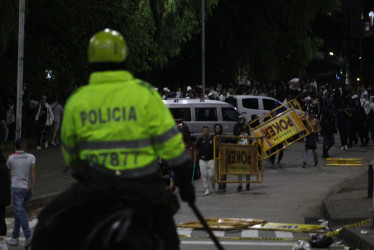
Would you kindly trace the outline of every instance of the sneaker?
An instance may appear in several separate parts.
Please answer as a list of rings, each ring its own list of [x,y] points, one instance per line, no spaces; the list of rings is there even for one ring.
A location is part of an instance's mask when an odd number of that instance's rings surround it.
[[[57,144],[53,141],[52,140],[51,145],[56,146]]]
[[[242,188],[243,190],[242,185],[239,185],[237,188],[237,192],[242,192]]]
[[[5,240],[5,236],[0,236],[0,250],[8,250],[8,248]]]
[[[208,189],[206,189],[204,195],[209,195],[209,193],[210,193]]]
[[[8,245],[13,246],[18,246],[19,240],[18,242],[18,238],[12,238],[14,237],[11,238],[7,240],[6,241]]]
[[[348,145],[345,145],[344,148],[344,150],[348,150]]]
[[[342,145],[341,150],[345,150],[345,146],[343,146]]]
[[[28,247],[31,243],[31,237],[27,239],[25,239],[25,241],[23,245],[23,247]]]
[[[48,142],[45,142],[44,147],[47,148],[48,148]]]
[[[246,184],[246,191],[249,191],[250,189],[250,184]]]
[[[314,167],[318,167],[318,162],[319,161],[315,162]]]
[[[303,168],[307,168],[307,164],[305,162],[302,167]]]
[[[35,147],[38,149],[36,150],[41,150],[41,147],[39,146]]]

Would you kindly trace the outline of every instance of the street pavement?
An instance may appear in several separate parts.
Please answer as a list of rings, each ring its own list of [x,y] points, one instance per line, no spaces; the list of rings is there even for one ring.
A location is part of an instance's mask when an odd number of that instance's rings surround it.
[[[208,196],[203,195],[202,183],[201,179],[195,181],[197,200],[196,204],[206,218],[215,217],[227,217],[263,219],[272,222],[295,223],[300,224],[323,218],[329,221],[329,225],[333,231],[342,226],[362,221],[371,217],[373,203],[372,198],[368,198],[368,166],[374,158],[374,148],[373,143],[364,148],[355,146],[347,151],[340,150],[339,139],[336,136],[336,144],[329,152],[331,158],[362,158],[364,167],[325,167],[321,157],[322,145],[321,138],[318,143],[319,167],[302,168],[302,158],[303,144],[298,142],[286,149],[284,155],[282,168],[273,168],[267,160],[264,164],[264,183],[251,183],[251,190],[244,192],[236,192],[236,184],[228,184],[228,191],[223,194],[215,193]],[[44,206],[54,196],[68,187],[74,181],[69,172],[64,173],[65,165],[59,147],[51,147],[38,151],[30,147],[28,151],[36,156],[37,178],[32,200],[29,206],[30,215],[29,219],[32,227],[36,224],[36,217],[37,209]],[[241,230],[237,231],[214,232],[223,239],[225,249],[291,249],[298,239],[310,238],[310,234],[300,234],[278,231],[266,232],[254,230]],[[343,244],[354,249],[374,249],[374,230],[370,223],[360,224],[342,230],[334,237],[335,243],[330,249],[344,249]],[[181,236],[182,249],[215,249],[205,232],[192,229],[178,229]],[[183,223],[197,220],[186,203],[181,203],[181,209],[175,216],[176,223]],[[10,237],[13,223],[11,206],[7,210],[8,235]],[[308,164],[313,165],[312,153],[308,152]],[[239,240],[246,236],[252,240]],[[339,239],[344,243],[338,244]],[[260,240],[253,240],[256,236]],[[13,246],[9,249],[18,249]],[[272,240],[263,240],[267,238]]]

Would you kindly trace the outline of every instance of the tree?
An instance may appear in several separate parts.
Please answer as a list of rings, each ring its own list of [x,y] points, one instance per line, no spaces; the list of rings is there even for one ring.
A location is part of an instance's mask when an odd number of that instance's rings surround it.
[[[338,11],[340,7],[339,0],[330,1],[324,0],[317,1],[309,0],[289,0],[285,1],[273,0],[255,0],[251,1],[240,0],[236,1],[220,1],[207,22],[206,48],[207,82],[215,84],[232,82],[236,80],[240,70],[248,71],[248,78],[256,79],[262,82],[273,82],[279,80],[287,81],[291,78],[305,74],[306,66],[316,55],[319,49],[323,44],[323,40],[315,35],[311,25],[317,14],[326,14],[332,11]],[[174,75],[182,75],[186,68],[192,72],[200,72],[200,42],[198,37],[193,45],[185,50],[190,52],[184,55],[184,59],[178,58],[176,62],[171,60],[170,64],[174,69]],[[191,79],[182,79],[186,82],[199,82],[200,77],[192,76]],[[173,76],[173,72],[168,68],[168,72]],[[171,76],[171,81],[177,80]]]
[[[200,6],[196,0],[176,1],[148,0],[135,0],[131,1],[119,0],[108,1],[96,0],[87,1],[81,0],[58,0],[54,1],[42,0],[27,0],[26,7],[24,73],[24,79],[28,94],[34,98],[39,98],[42,93],[48,95],[60,93],[65,97],[69,95],[73,89],[87,82],[89,73],[87,61],[87,47],[90,37],[98,31],[108,27],[120,31],[126,39],[130,50],[130,54],[127,63],[129,69],[138,74],[143,74],[153,69],[163,68],[170,58],[177,56],[180,52],[182,44],[188,42],[191,37],[199,31]],[[7,71],[0,72],[0,79],[6,79],[0,83],[0,88],[8,88],[11,93],[15,86],[9,87],[15,81],[16,73],[13,58],[17,58],[17,50],[8,47],[0,58],[0,63],[11,61]],[[217,0],[207,0],[207,8],[209,12],[215,5]],[[7,40],[17,41],[17,37],[13,34]],[[47,69],[51,77],[47,78]],[[8,0],[7,6],[13,2]]]

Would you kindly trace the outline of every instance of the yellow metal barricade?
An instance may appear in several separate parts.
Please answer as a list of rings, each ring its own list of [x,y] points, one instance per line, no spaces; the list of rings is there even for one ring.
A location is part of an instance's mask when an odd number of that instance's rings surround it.
[[[288,102],[276,108],[269,113],[266,114],[249,123],[249,128],[253,136],[258,137],[263,137],[264,139],[260,144],[263,153],[264,159],[266,159],[291,145],[309,135],[311,131],[311,125],[305,114],[302,110],[299,103],[296,99]],[[266,121],[254,127],[252,125],[264,120]],[[298,114],[297,109],[301,111],[301,114]]]
[[[217,183],[259,183],[263,182],[263,159],[262,152],[259,148],[260,142],[264,139],[261,137],[239,136],[217,135],[214,139],[214,178]],[[238,177],[237,179],[230,178],[230,180],[226,179],[224,180],[223,176],[227,177],[231,175],[234,175]],[[249,180],[244,180],[246,175],[249,176],[255,176],[255,178],[249,178]],[[244,139],[248,144],[240,144]]]

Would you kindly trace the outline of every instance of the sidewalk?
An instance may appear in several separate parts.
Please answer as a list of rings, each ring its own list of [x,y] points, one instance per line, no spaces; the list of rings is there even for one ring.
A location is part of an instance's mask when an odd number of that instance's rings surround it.
[[[368,198],[368,174],[366,173],[351,181],[345,183],[344,186],[340,187],[323,202],[322,209],[324,215],[334,229],[344,226],[360,222],[369,218],[371,218],[373,203],[372,198]],[[338,235],[340,239],[344,240],[345,245],[349,246],[353,249],[359,249],[363,250],[370,249],[374,249],[374,227],[371,226],[371,222],[364,224],[348,228],[344,228]],[[363,166],[367,168],[369,166]]]

